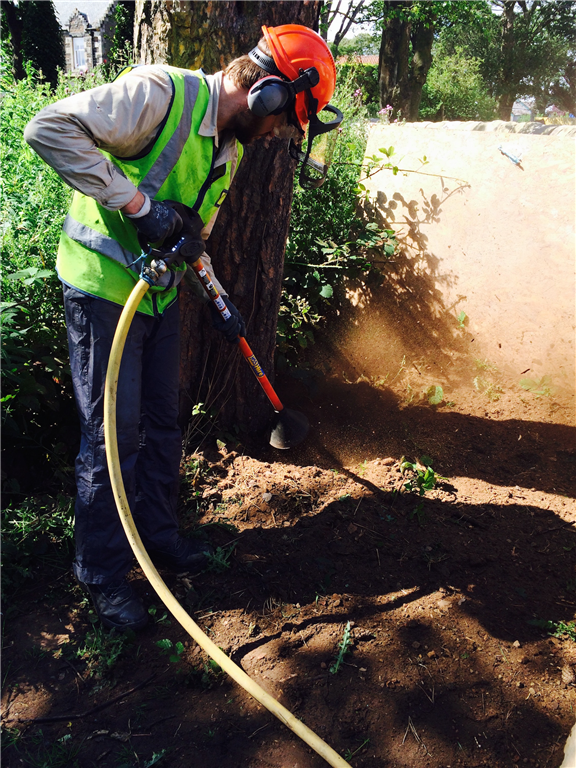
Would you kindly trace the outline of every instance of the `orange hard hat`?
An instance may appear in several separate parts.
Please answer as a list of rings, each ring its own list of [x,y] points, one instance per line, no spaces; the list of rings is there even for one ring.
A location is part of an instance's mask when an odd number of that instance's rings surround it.
[[[311,89],[311,94],[317,102],[317,112],[321,111],[328,103],[334,92],[336,83],[336,67],[331,53],[326,43],[320,35],[309,28],[301,25],[289,24],[275,27],[262,27],[263,34],[269,46],[275,64],[279,71],[291,81],[295,80],[305,71],[314,66],[319,73],[319,83]],[[308,97],[304,91],[296,95],[295,112],[302,129],[309,123],[309,112]]]

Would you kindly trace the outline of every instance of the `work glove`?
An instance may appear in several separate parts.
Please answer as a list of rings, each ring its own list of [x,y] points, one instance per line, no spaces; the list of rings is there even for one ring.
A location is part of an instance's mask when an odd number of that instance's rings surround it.
[[[204,253],[205,243],[201,234],[204,227],[203,220],[197,212],[180,203],[165,200],[165,205],[173,209],[182,220],[182,227],[164,241],[163,250],[165,250],[172,260],[180,264],[184,261],[191,265]]]
[[[232,302],[227,297],[221,296],[232,316],[226,322],[214,303],[210,301],[210,309],[212,316],[212,324],[215,329],[223,333],[226,339],[231,343],[238,343],[238,336],[245,336],[246,329],[244,320],[239,312]]]
[[[182,216],[176,211],[174,206],[167,203],[154,200],[150,200],[150,209],[145,215],[141,216],[137,214],[130,217],[139,234],[139,239],[149,243],[157,243],[165,240],[181,230],[183,226]]]

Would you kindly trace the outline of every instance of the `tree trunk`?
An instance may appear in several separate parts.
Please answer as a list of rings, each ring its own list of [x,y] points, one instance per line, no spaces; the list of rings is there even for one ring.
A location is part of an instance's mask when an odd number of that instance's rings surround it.
[[[509,94],[511,93],[505,93],[500,96],[498,105],[499,119],[505,121],[509,122],[511,119],[511,114],[514,103],[516,99],[514,95]]]
[[[408,119],[410,112],[409,61],[411,23],[400,18],[394,17],[386,20],[383,30],[379,58],[379,83],[380,105],[383,109],[389,105],[393,106],[395,115]]]
[[[501,93],[499,99],[499,116],[501,120],[510,121],[512,107],[516,98],[516,89],[514,71],[514,51],[515,37],[514,33],[515,11],[516,0],[506,0],[503,4],[502,23],[502,41],[501,45],[502,61],[502,68],[500,81],[501,85]]]
[[[266,148],[264,139],[246,147],[245,156],[207,245],[217,275],[247,322],[247,339],[267,375],[272,379],[277,316],[282,286],[284,253],[289,224],[295,164],[288,154],[285,140],[273,139]],[[178,2],[174,0],[136,1],[135,44],[143,63],[165,63],[213,72],[225,67],[230,60],[249,51],[261,38],[261,26],[297,23],[317,29],[320,2],[316,0],[265,2]],[[222,430],[231,433],[240,430],[256,433],[264,429],[274,412],[237,348],[227,343],[211,328],[208,309],[184,287],[181,291],[181,417],[184,424],[189,422],[194,405],[200,403]],[[207,419],[193,418],[190,430],[205,429]]]
[[[13,75],[16,80],[24,79],[25,75],[22,52],[22,33],[23,25],[21,15],[21,9],[17,8],[12,0],[8,0],[2,4],[2,10],[5,14],[6,20],[10,35],[10,44],[12,48],[12,67]]]
[[[411,40],[412,46],[411,83],[410,104],[409,121],[418,121],[419,110],[422,94],[422,90],[427,78],[428,73],[432,63],[432,48],[434,37],[434,25],[431,20],[428,25],[418,24],[413,26]]]

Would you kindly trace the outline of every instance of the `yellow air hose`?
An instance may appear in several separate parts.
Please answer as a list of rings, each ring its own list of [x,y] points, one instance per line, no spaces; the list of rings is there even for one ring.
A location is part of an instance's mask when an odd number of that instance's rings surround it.
[[[144,547],[135,525],[129,506],[124,487],[120,466],[116,426],[116,395],[121,361],[126,338],[135,313],[150,285],[145,279],[140,279],[131,293],[120,317],[112,344],[105,386],[104,413],[104,429],[107,460],[111,483],[120,518],[127,537],[138,562],[152,586],[168,610],[203,650],[229,675],[252,696],[302,739],[334,768],[350,768],[349,764],[309,728],[265,691],[228,657],[207,637],[174,597],[160,576]]]

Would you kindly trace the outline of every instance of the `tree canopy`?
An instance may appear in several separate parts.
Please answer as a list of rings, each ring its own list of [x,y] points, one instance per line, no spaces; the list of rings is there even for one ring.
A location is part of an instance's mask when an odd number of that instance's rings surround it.
[[[473,91],[482,84],[487,95],[497,100],[500,119],[508,120],[515,100],[521,96],[533,96],[540,113],[551,103],[573,112],[576,87],[574,81],[574,64],[576,49],[576,4],[567,0],[434,0],[376,0],[351,2],[342,23],[348,30],[351,24],[370,22],[374,33],[362,32],[352,39],[339,37],[336,52],[360,55],[379,49],[379,94],[381,108],[391,105],[396,116],[410,120],[417,120],[422,91],[435,55],[450,56],[450,65],[454,67],[457,58],[460,62],[459,74],[475,69]],[[338,3],[331,2],[330,7],[336,15]]]

